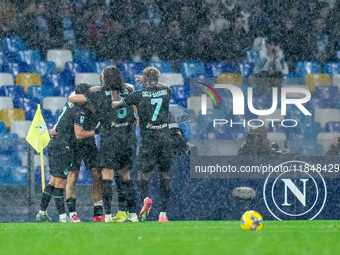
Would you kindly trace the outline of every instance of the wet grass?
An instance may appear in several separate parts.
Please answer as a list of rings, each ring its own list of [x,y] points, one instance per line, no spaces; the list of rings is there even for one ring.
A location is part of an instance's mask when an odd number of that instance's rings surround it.
[[[246,232],[240,229],[239,222],[233,221],[193,222],[171,222],[167,224],[160,224],[156,222],[113,224],[115,223],[81,223],[77,224],[61,223],[0,223],[0,254],[120,254],[206,254],[300,254],[340,254],[340,221],[265,221],[263,229],[257,232]]]

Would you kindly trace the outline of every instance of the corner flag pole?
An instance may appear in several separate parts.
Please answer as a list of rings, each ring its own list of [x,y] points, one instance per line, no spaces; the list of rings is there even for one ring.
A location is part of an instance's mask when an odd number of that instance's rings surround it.
[[[45,175],[44,166],[44,162],[43,149],[40,153],[41,169],[41,176],[42,188],[42,192],[44,191],[45,187]]]

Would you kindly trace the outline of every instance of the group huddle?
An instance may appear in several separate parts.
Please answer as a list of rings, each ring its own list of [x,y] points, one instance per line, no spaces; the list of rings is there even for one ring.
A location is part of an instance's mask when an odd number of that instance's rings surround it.
[[[170,133],[168,125],[169,106],[172,93],[171,89],[158,82],[161,73],[155,68],[151,67],[144,69],[143,76],[136,75],[136,82],[142,83],[144,89],[134,92],[134,86],[126,84],[119,69],[113,66],[109,66],[102,71],[102,80],[103,86],[91,87],[87,84],[78,84],[75,91],[69,96],[69,100],[65,105],[55,126],[50,132],[52,138],[48,146],[48,150],[51,178],[42,195],[40,209],[36,217],[36,222],[50,222],[51,218],[47,215],[47,208],[53,195],[59,215],[59,222],[81,222],[76,210],[76,198],[75,187],[79,174],[82,159],[93,180],[94,222],[132,222],[145,221],[152,206],[152,201],[148,196],[148,185],[151,173],[156,165],[159,170],[161,208],[158,222],[168,222],[166,214],[169,201],[170,185]],[[139,192],[145,203],[137,216],[136,193],[134,184],[130,177],[130,172],[133,166],[135,161],[138,171],[138,180]],[[112,196],[112,184],[114,178],[118,194],[118,211],[113,217],[111,212]],[[136,156],[137,142],[135,128],[139,124],[141,136],[138,155]],[[101,133],[100,147],[99,152],[96,146],[94,137],[95,133]],[[65,213],[64,192],[66,186],[66,201],[70,215]]]

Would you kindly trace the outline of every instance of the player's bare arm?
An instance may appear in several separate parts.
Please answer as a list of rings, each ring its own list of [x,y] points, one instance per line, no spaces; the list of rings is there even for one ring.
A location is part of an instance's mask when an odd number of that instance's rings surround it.
[[[73,103],[78,103],[87,102],[87,101],[86,97],[82,94],[75,94],[75,92],[72,92],[69,97],[68,100]]]
[[[99,91],[104,87],[100,86],[94,86],[89,89],[91,92]]]
[[[82,126],[76,125],[74,125],[74,130],[76,138],[77,139],[82,139],[94,136],[95,135],[95,131],[94,130],[88,131],[84,131]]]
[[[111,97],[112,102],[111,105],[113,109],[116,109],[121,108],[125,106],[124,102],[122,101],[120,96],[117,91],[113,91],[115,92],[112,92]]]

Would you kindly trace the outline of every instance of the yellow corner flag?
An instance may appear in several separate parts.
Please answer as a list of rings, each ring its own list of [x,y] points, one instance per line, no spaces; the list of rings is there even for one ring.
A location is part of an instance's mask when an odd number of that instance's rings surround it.
[[[40,153],[41,163],[41,173],[42,189],[44,192],[45,186],[44,162],[43,157],[43,150],[48,144],[50,140],[50,136],[45,122],[41,113],[40,104],[38,104],[38,107],[31,125],[27,135],[26,137],[26,141],[39,153]]]
[[[38,108],[36,112],[33,120],[27,135],[26,137],[26,141],[39,153],[47,146],[50,140],[50,136],[45,122],[41,113],[40,104],[38,104]]]

